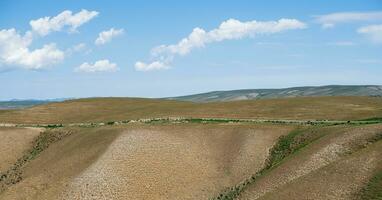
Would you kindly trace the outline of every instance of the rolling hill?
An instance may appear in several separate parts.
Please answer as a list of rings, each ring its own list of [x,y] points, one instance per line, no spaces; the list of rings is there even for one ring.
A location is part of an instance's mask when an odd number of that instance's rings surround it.
[[[78,99],[35,106],[30,108],[0,111],[0,126],[10,126],[0,128],[0,156],[0,196],[0,200],[17,199],[214,199],[222,200],[247,199],[379,199],[382,195],[382,153],[382,97],[352,97],[304,97],[201,103],[158,99],[126,98],[96,98]],[[290,123],[281,119],[294,119],[298,121],[317,119],[328,121],[368,119],[370,117],[378,121],[366,120],[361,124],[354,124],[349,121],[342,123]],[[158,117],[191,117],[194,121],[168,120],[146,121]],[[242,119],[278,119],[270,123],[266,121],[237,120]],[[47,123],[63,123],[58,126],[38,126]],[[200,118],[224,118],[224,120],[200,120]],[[98,122],[86,127],[82,124],[87,122]],[[127,120],[127,123],[115,123],[121,120]]]
[[[334,120],[355,120],[371,118],[380,118],[382,115],[382,97],[297,97],[295,98],[267,99],[221,102],[200,103],[158,99],[130,98],[96,98],[78,99],[52,103],[36,106],[30,108],[13,110],[0,110],[0,123],[24,123],[28,124],[43,123],[48,124],[90,122],[103,122],[155,118],[178,117],[209,118],[230,118],[253,119],[292,119],[323,120],[327,119]]]
[[[241,90],[221,91],[216,91],[205,93],[183,96],[175,97],[171,97],[167,99],[186,101],[199,102],[206,102],[229,101],[241,100],[264,99],[278,98],[299,97],[329,96],[382,96],[382,86],[374,85],[329,85],[327,86],[319,86],[315,87],[311,86],[301,87],[295,87],[279,89],[245,89]]]
[[[7,101],[0,101],[0,110],[15,109],[19,109],[31,107],[33,106],[45,104],[55,102],[59,102],[64,101],[69,99],[71,98],[58,98],[56,99],[39,100],[37,99],[27,99],[23,100],[15,99]]]

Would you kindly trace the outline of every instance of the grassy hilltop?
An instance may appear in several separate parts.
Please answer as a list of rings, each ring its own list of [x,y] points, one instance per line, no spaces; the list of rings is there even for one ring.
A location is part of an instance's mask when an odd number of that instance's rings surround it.
[[[382,98],[378,97],[299,97],[297,98],[289,98],[262,100],[250,100],[225,102],[198,103],[169,100],[146,99],[134,98],[93,98],[72,100],[42,105],[20,110],[14,110],[0,111],[0,122],[19,123],[65,123],[88,122],[116,121],[133,119],[163,117],[204,117],[227,118],[249,118],[272,119],[314,119],[323,120],[327,119],[336,120],[348,120],[374,118],[382,116]]]

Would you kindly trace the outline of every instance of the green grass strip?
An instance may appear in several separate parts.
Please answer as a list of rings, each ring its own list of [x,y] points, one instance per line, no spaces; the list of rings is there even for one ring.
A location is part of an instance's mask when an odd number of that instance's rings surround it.
[[[267,160],[264,168],[255,174],[238,184],[232,187],[226,189],[215,197],[212,198],[212,200],[232,200],[238,197],[247,187],[255,182],[257,178],[279,165],[285,158],[298,151],[310,143],[316,140],[324,135],[324,133],[318,131],[314,132],[314,129],[303,128],[299,128],[286,135],[280,137],[277,142],[270,151],[270,154]]]
[[[382,170],[380,170],[371,178],[367,184],[361,191],[359,197],[359,199],[364,200],[381,200],[382,198]]]
[[[6,189],[10,185],[18,183],[22,180],[22,168],[25,164],[34,159],[43,151],[49,147],[52,144],[58,141],[67,136],[72,134],[72,131],[67,131],[56,129],[50,129],[41,133],[33,142],[33,147],[22,156],[24,157],[19,158],[13,166],[5,172],[0,174],[0,193]]]

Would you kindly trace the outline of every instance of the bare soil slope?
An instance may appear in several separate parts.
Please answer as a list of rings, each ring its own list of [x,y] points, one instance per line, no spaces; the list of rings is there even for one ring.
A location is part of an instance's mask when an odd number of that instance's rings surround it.
[[[42,130],[35,128],[0,128],[0,174],[4,172],[16,162],[19,157],[20,159],[25,151],[31,148],[33,139],[39,135]]]
[[[367,182],[375,172],[382,164],[381,150],[382,146],[381,141],[373,143],[375,137],[382,133],[382,125],[368,125],[370,126],[348,127],[331,127],[323,129],[325,135],[307,146],[287,159],[274,169],[267,173],[258,180],[243,192],[239,199],[352,199],[357,193]]]
[[[45,133],[51,133],[42,138],[45,142],[54,141],[42,151],[33,151],[37,146],[31,147],[31,141],[38,135],[39,131],[31,133],[32,129],[0,128],[0,171],[9,169],[18,158],[25,162],[17,169],[17,181],[4,182],[11,177],[2,175],[0,180],[4,190],[0,190],[0,199],[86,199],[207,199],[218,196],[226,191],[234,191],[237,185],[245,185],[245,189],[240,191],[239,199],[352,199],[382,168],[382,127],[381,123],[372,125],[355,125],[351,123],[340,125],[307,123],[298,127],[285,121],[270,123],[227,123],[223,121],[195,121],[194,123],[157,121],[145,124],[140,122],[120,124],[108,123],[104,126],[92,127],[80,127],[66,126],[59,128],[52,126]],[[22,110],[12,110],[0,111],[0,123],[67,123],[102,122],[161,117],[231,118],[292,119],[308,120],[313,119],[326,119],[343,120],[382,117],[382,100],[378,97],[310,97],[299,98],[211,103],[197,103],[163,100],[120,98],[103,98],[74,100],[44,105]],[[270,149],[280,150],[274,160],[268,158]],[[274,161],[275,164],[268,168],[263,167]],[[58,133],[59,138],[48,138]],[[25,151],[34,155],[25,157]],[[261,170],[260,176],[252,176]],[[296,148],[292,152],[290,143]]]
[[[133,127],[111,127],[88,129],[78,129],[76,133],[61,141],[40,154],[38,158],[29,163],[25,168],[25,178],[19,183],[8,188],[0,197],[4,199],[14,198],[19,199],[177,199],[206,199],[225,188],[254,173],[261,168],[268,154],[268,150],[280,135],[286,134],[294,127],[290,126],[258,125],[231,125],[227,124],[217,125],[201,125],[181,124],[179,125],[149,125]]]
[[[72,178],[92,164],[106,149],[109,144],[118,136],[119,130],[115,128],[103,127],[104,128],[90,129],[70,129],[70,131],[74,131],[75,133],[50,146],[35,159],[25,165],[22,169],[22,180],[16,184],[10,186],[0,194],[0,200],[17,199],[44,199],[48,200],[52,199],[63,190],[62,189]],[[62,130],[67,132],[67,129]],[[60,129],[56,131],[61,131]]]

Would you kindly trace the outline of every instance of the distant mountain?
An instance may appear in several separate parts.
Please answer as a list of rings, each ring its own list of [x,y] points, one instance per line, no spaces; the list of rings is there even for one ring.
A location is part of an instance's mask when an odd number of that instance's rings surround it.
[[[70,99],[72,98],[58,98],[56,99],[38,100],[32,99],[22,100],[18,99],[14,99],[7,101],[0,101],[0,110],[13,109],[17,109],[30,107],[38,105],[45,104],[53,102],[59,102]]]
[[[210,102],[229,101],[242,100],[261,99],[280,98],[297,97],[320,96],[382,96],[382,86],[374,85],[329,85],[327,86],[319,86],[315,87],[311,86],[303,87],[296,87],[277,89],[245,89],[241,90],[221,91],[216,91],[205,93],[183,96],[167,98],[167,99],[187,101],[198,102]]]

